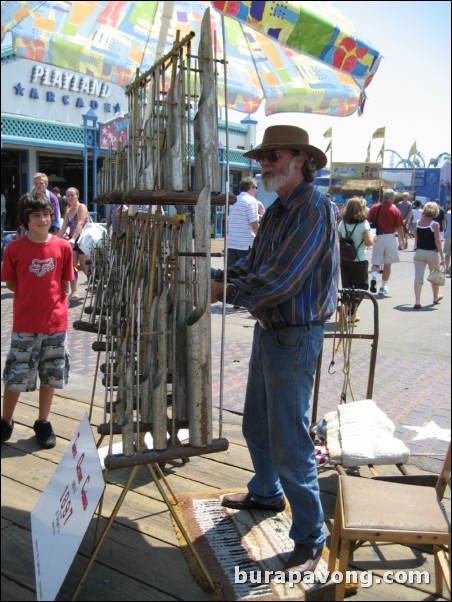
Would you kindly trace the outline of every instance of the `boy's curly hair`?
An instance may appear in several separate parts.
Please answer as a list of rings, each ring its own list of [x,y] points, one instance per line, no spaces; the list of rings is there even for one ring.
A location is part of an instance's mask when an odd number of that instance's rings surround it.
[[[28,228],[30,213],[39,212],[49,213],[52,219],[54,216],[54,211],[53,206],[47,196],[39,194],[35,192],[28,192],[21,196],[19,200],[18,207],[19,218],[22,225],[26,228]]]

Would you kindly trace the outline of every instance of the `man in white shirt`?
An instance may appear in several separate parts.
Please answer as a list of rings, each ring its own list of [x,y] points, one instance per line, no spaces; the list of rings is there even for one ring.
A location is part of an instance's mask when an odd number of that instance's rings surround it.
[[[257,190],[257,181],[251,177],[246,177],[240,181],[240,193],[237,197],[237,201],[229,207],[228,232],[228,245],[227,256],[228,266],[232,265],[240,259],[248,254],[249,250],[252,246],[259,226],[259,216],[258,203],[256,198]]]

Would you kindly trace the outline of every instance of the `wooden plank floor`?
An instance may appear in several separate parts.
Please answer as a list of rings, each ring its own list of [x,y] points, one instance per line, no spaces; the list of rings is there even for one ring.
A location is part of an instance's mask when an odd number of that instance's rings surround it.
[[[192,576],[177,541],[168,510],[145,468],[141,467],[137,477],[122,506],[99,554],[80,592],[78,600],[162,600],[210,600],[210,595],[200,588]],[[52,450],[38,449],[31,426],[36,418],[37,393],[24,394],[15,412],[16,425],[10,442],[2,447],[2,601],[35,600],[35,580],[30,528],[30,513],[50,479],[82,417],[89,407],[89,399],[62,391],[56,395],[50,419],[58,436],[57,446]],[[227,452],[192,458],[185,465],[178,461],[167,464],[165,471],[169,483],[175,493],[244,487],[252,474],[251,463],[241,435],[241,416],[226,413],[222,435],[229,439],[230,446]],[[429,549],[411,548],[391,544],[374,547],[368,544],[356,552],[350,568],[360,571],[372,571],[380,577],[385,571],[428,570],[431,576],[430,585],[374,584],[370,588],[360,587],[353,600],[438,600],[434,595],[433,558]],[[94,519],[57,599],[70,601],[90,556],[94,531]],[[337,474],[333,468],[323,468],[319,474],[327,527],[331,533],[337,487]],[[102,513],[102,523],[108,518],[129,474],[129,469],[110,471]],[[100,396],[94,408],[92,423],[96,425],[103,422]],[[446,508],[450,517],[450,498]],[[96,441],[98,436],[93,426]]]

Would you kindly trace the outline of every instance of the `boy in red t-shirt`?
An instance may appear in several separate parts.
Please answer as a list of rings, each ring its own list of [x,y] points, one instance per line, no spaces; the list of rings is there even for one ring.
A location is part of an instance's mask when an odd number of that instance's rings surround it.
[[[56,438],[48,418],[55,388],[63,388],[67,382],[69,373],[69,355],[67,349],[68,311],[67,297],[69,282],[74,278],[72,264],[72,248],[68,242],[49,233],[53,214],[53,207],[49,200],[35,191],[22,196],[19,201],[19,217],[23,226],[27,229],[26,235],[12,242],[6,248],[0,277],[14,294],[13,307],[13,329],[10,349],[5,363],[4,376],[3,416],[1,420],[1,438],[2,444],[10,438],[14,427],[13,414],[21,392],[36,391],[38,373],[40,378],[39,401],[39,415],[33,426],[39,444],[44,448],[53,448],[56,443]]]

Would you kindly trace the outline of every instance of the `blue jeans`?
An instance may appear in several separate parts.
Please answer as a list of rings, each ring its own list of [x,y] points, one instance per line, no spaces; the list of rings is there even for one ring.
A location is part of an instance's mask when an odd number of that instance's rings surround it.
[[[289,535],[296,544],[302,543],[312,547],[322,546],[326,540],[323,530],[323,510],[321,505],[314,445],[309,433],[310,415],[310,406],[318,357],[322,348],[324,335],[322,326],[297,326],[275,331],[264,330],[256,323],[254,334],[243,419],[243,431],[253,463],[255,474],[248,484],[248,488],[255,499],[263,503],[277,503],[285,492],[291,506],[293,521]]]

